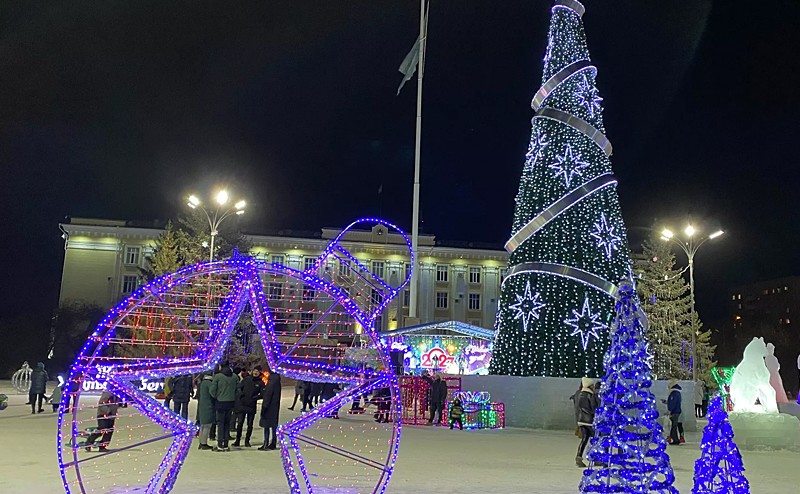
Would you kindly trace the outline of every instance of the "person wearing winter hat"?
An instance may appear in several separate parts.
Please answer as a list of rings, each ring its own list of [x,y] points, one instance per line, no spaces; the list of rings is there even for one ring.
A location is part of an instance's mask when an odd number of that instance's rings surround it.
[[[681,420],[682,408],[682,404],[681,387],[676,379],[671,379],[668,384],[670,392],[667,401],[667,407],[669,414],[671,423],[670,436],[670,444],[677,446],[684,442],[684,434],[683,425]]]
[[[596,409],[598,406],[598,401],[595,392],[595,381],[587,376],[581,379],[582,388],[577,400],[577,424],[581,432],[581,441],[578,448],[575,460],[577,467],[586,467],[583,458],[584,451],[590,439],[594,434],[593,423]]]

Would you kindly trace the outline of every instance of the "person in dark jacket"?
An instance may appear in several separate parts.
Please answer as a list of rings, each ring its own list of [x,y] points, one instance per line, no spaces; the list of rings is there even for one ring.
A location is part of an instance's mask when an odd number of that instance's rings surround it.
[[[390,419],[391,401],[391,393],[389,387],[380,388],[373,393],[372,402],[376,404],[377,412],[374,417],[376,422],[383,423],[388,423]]]
[[[210,392],[213,376],[212,372],[209,371],[203,374],[197,389],[197,394],[198,404],[197,415],[200,426],[200,433],[199,437],[200,441],[199,450],[210,450],[213,448],[208,445],[208,441],[212,425],[216,422],[215,404]]]
[[[309,381],[303,381],[303,400],[301,412],[305,412],[307,410],[313,410],[313,383]]]
[[[106,452],[113,435],[115,422],[120,404],[119,399],[110,392],[104,391],[99,400],[97,411],[97,420],[98,426],[96,430],[89,435],[85,444],[86,451],[91,451],[91,447],[102,434],[99,452]]]
[[[583,460],[583,455],[587,444],[594,435],[593,423],[598,402],[595,392],[595,382],[590,378],[584,376],[581,380],[582,386],[581,392],[577,399],[577,424],[581,432],[581,439],[575,460],[577,467],[587,467]]]
[[[229,451],[228,441],[230,437],[232,416],[239,379],[233,372],[229,365],[223,363],[221,371],[213,377],[209,393],[216,400],[215,405],[217,428],[217,446],[214,451]]]
[[[38,362],[31,375],[31,382],[29,390],[29,401],[31,405],[31,414],[35,414],[37,411],[37,405],[36,401],[38,400],[38,413],[43,413],[42,403],[45,398],[46,388],[46,384],[49,379],[49,377],[42,362]]]
[[[304,397],[304,381],[297,380],[294,387],[295,393],[293,403],[291,407],[288,407],[289,410],[294,410],[299,397],[301,400],[301,404],[305,404]]]
[[[327,382],[322,384],[322,388],[321,399],[323,402],[332,399],[336,396],[337,392],[341,390],[341,387],[337,383]],[[327,416],[329,418],[339,419],[338,413],[340,408],[336,408],[331,410]]]
[[[431,414],[428,423],[425,425],[433,425],[437,413],[438,411],[438,418],[435,423],[439,425],[444,423],[444,404],[447,398],[447,383],[442,378],[441,374],[437,373],[431,386],[430,397],[430,406]]]
[[[463,422],[462,417],[464,413],[464,409],[460,399],[456,398],[450,408],[449,416],[450,422],[450,430],[453,430],[455,424],[457,423],[460,430],[463,430]]]
[[[323,383],[319,382],[312,382],[312,398],[314,406],[318,406],[322,399],[323,387]]]
[[[171,398],[174,412],[181,415],[184,419],[188,419],[188,405],[193,393],[192,375],[179,375],[171,379]]]
[[[250,440],[253,430],[254,419],[257,407],[257,401],[260,397],[262,386],[260,366],[252,370],[250,374],[242,379],[238,386],[235,412],[237,415],[236,439],[232,446],[240,447],[243,427],[245,420],[247,424],[246,434],[244,443],[245,447],[251,447]]]
[[[670,436],[670,444],[677,446],[681,444],[684,433],[683,429],[683,425],[680,419],[682,411],[682,402],[681,387],[676,379],[672,379],[669,383],[670,392],[667,401],[667,407],[671,423]]]
[[[269,378],[267,385],[261,390],[262,405],[259,425],[264,428],[264,444],[257,449],[264,451],[267,450],[275,450],[277,438],[276,431],[279,421],[279,414],[281,395],[281,382],[280,375],[268,368]],[[270,434],[272,435],[270,443]]]
[[[430,375],[428,370],[424,370],[421,375],[421,377],[424,382],[424,389],[422,393],[421,399],[423,400],[422,409],[425,410],[429,409],[431,401],[431,391],[434,379]]]

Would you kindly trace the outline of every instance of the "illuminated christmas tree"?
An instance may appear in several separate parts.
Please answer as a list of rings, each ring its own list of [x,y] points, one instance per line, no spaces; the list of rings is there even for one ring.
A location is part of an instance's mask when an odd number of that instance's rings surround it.
[[[717,395],[710,401],[709,408],[708,424],[704,430],[701,446],[701,457],[695,462],[695,466],[693,494],[745,494],[750,492],[748,480],[744,477],[744,469],[741,455],[733,439],[734,434],[722,404],[722,397]]]
[[[511,237],[505,247],[510,253],[509,272],[502,285],[496,324],[498,331],[490,372],[494,374],[578,377],[600,375],[608,340],[608,326],[613,316],[615,282],[630,272],[630,258],[610,161],[611,145],[604,133],[601,102],[595,83],[596,68],[591,64],[582,23],[583,5],[575,0],[557,0],[553,7],[541,87],[534,97],[532,106],[536,112],[532,125],[532,134],[517,196]]]
[[[620,285],[615,319],[611,336],[611,345],[605,359],[606,373],[602,381],[599,394],[600,404],[596,411],[594,422],[595,434],[588,454],[589,466],[584,472],[579,492],[655,494],[678,494],[673,485],[674,477],[662,428],[659,424],[654,395],[650,392],[652,359],[645,336],[646,320],[638,305],[632,283],[623,281]]]

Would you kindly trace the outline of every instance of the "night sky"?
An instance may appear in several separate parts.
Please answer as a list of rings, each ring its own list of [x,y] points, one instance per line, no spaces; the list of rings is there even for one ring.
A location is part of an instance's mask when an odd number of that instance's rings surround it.
[[[66,215],[139,220],[166,219],[180,213],[186,194],[224,184],[249,202],[244,229],[250,232],[342,226],[360,216],[378,214],[410,231],[416,78],[396,97],[400,75],[397,68],[417,36],[419,3],[413,0],[208,2],[158,1],[1,2],[0,7],[0,182],[2,186],[2,315],[37,314],[47,318],[57,303],[64,246],[57,225]],[[662,2],[634,0],[588,1],[584,21],[604,107],[623,213],[633,241],[657,220],[679,226],[690,215],[707,232],[722,226],[727,233],[717,244],[704,246],[696,258],[698,310],[706,323],[719,327],[724,321],[727,288],[739,283],[800,273],[796,256],[800,239],[796,145],[800,129],[800,2],[793,0],[754,2],[722,1]],[[431,7],[424,95],[422,202],[423,229],[442,239],[504,243],[510,232],[515,195],[530,134],[531,98],[540,83],[551,2],[542,0],[436,0]]]

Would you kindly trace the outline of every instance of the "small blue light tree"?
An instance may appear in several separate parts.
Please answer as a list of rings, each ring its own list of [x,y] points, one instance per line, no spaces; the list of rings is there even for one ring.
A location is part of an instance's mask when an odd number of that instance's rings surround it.
[[[695,463],[693,494],[750,494],[749,483],[744,474],[744,469],[741,455],[733,439],[734,434],[732,428],[722,404],[722,398],[716,394],[709,405],[708,425],[705,427],[701,444],[701,456]]]
[[[620,284],[615,310],[616,314],[611,332],[610,346],[604,360],[606,373],[602,381],[599,397],[600,401],[594,420],[595,434],[588,456],[589,466],[585,471],[579,487],[580,492],[656,494],[678,494],[673,485],[674,477],[661,427],[657,421],[658,416],[654,396],[650,391],[652,358],[644,335],[646,318],[640,310],[632,283],[624,279]]]

